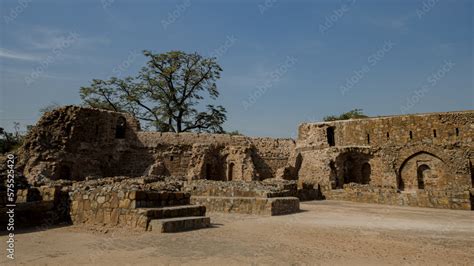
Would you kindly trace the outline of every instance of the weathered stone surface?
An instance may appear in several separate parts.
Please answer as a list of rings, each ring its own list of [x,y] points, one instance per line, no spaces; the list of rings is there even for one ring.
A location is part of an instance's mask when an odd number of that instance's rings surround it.
[[[95,109],[67,106],[45,114],[27,137],[25,143],[20,151],[21,165],[25,174],[31,182],[44,178],[51,179],[91,180],[107,176],[140,176],[144,174],[151,176],[167,175],[174,176],[185,176],[189,179],[236,180],[261,180],[274,177],[278,169],[285,166],[295,145],[294,140],[288,139],[253,138],[223,134],[169,133],[139,131],[138,122],[126,114]],[[125,121],[124,136],[117,134],[121,121]]]
[[[208,196],[231,197],[264,197],[268,198],[275,197],[297,196],[297,186],[296,181],[288,181],[282,180],[268,179],[264,181],[243,182],[241,181],[219,181],[197,180],[183,184],[183,190],[187,191],[194,196]]]
[[[162,233],[183,231],[209,227],[210,225],[210,217],[186,217],[174,218],[158,220],[151,220],[149,224],[148,230]]]
[[[299,211],[299,199],[295,197],[266,198],[250,197],[223,197],[215,196],[211,197],[205,196],[191,196],[191,204],[204,205],[206,209],[211,212],[238,213],[258,215],[266,216],[288,214],[294,213]]]
[[[296,153],[300,154],[302,159],[295,177],[301,185],[309,185],[321,192],[324,198],[388,204],[457,209],[471,209],[473,203],[469,196],[469,190],[474,186],[473,167],[474,111],[424,114],[316,123],[307,123],[300,125],[296,149]]]
[[[150,221],[154,219],[163,219],[194,216],[205,216],[206,210],[205,206],[190,206],[190,193],[186,192],[178,191],[173,182],[162,181],[150,182],[153,180],[142,178],[107,178],[103,180],[93,180],[76,182],[71,186],[67,188],[70,190],[69,196],[71,200],[71,207],[70,216],[73,223],[78,224],[82,223],[103,226],[114,226],[125,227],[138,230],[147,230]],[[177,224],[173,223],[174,230],[189,229],[193,228],[186,225],[181,229],[179,221]],[[158,188],[167,189],[169,190],[154,190]]]
[[[220,197],[277,197],[298,196],[302,199],[340,199],[387,204],[460,209],[473,209],[474,157],[473,149],[474,129],[474,111],[409,115],[317,123],[305,123],[299,126],[297,142],[289,139],[255,138],[222,134],[174,133],[146,132],[140,131],[137,121],[129,115],[96,109],[67,106],[45,114],[27,137],[19,153],[19,167],[32,184],[51,184],[72,187],[72,190],[91,191],[84,194],[73,193],[71,199],[80,202],[72,209],[85,211],[84,200],[90,200],[90,209],[152,207],[189,204],[189,196],[175,192],[185,191],[197,196]],[[54,198],[55,190],[44,189],[38,193],[26,186],[18,195],[19,201],[27,201]],[[277,183],[286,180],[294,180],[298,184],[284,185]],[[139,224],[139,218],[127,219],[127,224]],[[161,191],[156,194],[146,194],[143,190]],[[179,176],[179,179],[170,179],[164,176]],[[250,185],[243,185],[235,181],[246,181]],[[72,184],[73,180],[88,180]],[[267,181],[267,184],[249,181]],[[220,184],[207,181],[225,181]],[[99,185],[104,191],[96,190]],[[118,176],[111,179],[105,176]]]

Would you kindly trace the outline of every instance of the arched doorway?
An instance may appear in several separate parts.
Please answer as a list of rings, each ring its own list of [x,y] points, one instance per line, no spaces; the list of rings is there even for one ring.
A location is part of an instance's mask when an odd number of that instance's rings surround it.
[[[372,157],[369,153],[356,151],[349,151],[340,154],[336,157],[334,165],[330,163],[329,168],[331,169],[330,174],[330,179],[333,179],[334,181],[333,187],[338,188],[343,188],[344,184],[354,183],[363,184],[370,184],[371,169],[371,165],[369,163]],[[333,177],[335,174],[335,178]]]
[[[423,165],[418,166],[417,173],[417,179],[418,189],[424,189],[425,187],[425,181],[427,178],[430,170],[431,170],[429,166],[425,164],[421,164]]]
[[[438,188],[443,185],[443,182],[438,182],[439,179],[444,177],[446,170],[446,165],[437,155],[422,151],[409,156],[401,165],[398,178],[398,188],[402,191],[415,191],[418,189],[426,189],[427,187]]]

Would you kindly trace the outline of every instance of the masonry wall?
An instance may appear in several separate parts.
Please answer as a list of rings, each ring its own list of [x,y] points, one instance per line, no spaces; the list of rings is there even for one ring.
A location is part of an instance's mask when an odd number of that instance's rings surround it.
[[[138,191],[125,188],[107,188],[99,187],[91,190],[77,190],[71,193],[71,209],[70,213],[71,219],[74,224],[80,224],[118,226],[141,230],[147,230],[150,219],[146,214],[146,210],[139,209],[139,208],[187,205],[190,203],[190,194],[180,192],[152,191]]]
[[[136,168],[134,175],[142,173],[152,164],[161,163],[163,167],[163,174],[177,176],[186,176],[190,179],[235,180],[261,180],[274,177],[278,169],[286,165],[291,152],[294,148],[295,142],[289,139],[253,138],[223,134],[173,133],[147,132],[137,132],[137,140],[129,154],[125,154],[124,162],[131,162],[123,164],[123,170]]]
[[[327,127],[334,127],[336,146],[368,146],[407,145],[413,143],[419,142],[436,145],[443,145],[447,143],[459,142],[472,147],[472,141],[474,137],[474,128],[473,124],[474,112],[470,111],[464,112],[459,112],[439,113],[383,117],[377,118],[345,120],[329,122],[313,123],[305,123],[300,125],[298,131],[298,139],[297,143],[299,148],[315,147],[324,148],[330,147],[327,140]]]
[[[81,180],[88,176],[100,177],[124,175],[129,176],[158,175],[185,176],[191,179],[232,180],[260,180],[275,177],[277,170],[285,165],[295,145],[294,141],[290,139],[254,138],[224,134],[174,133],[148,132],[139,131],[138,121],[126,114],[95,109],[67,106],[45,114],[27,137],[25,144],[21,149],[20,155],[25,175],[32,181],[47,178]]]
[[[40,187],[33,187],[17,190],[16,194],[14,223],[16,227],[25,227],[34,226],[38,229],[44,230],[56,224],[70,222],[69,211],[69,200],[68,193],[59,186],[44,186]],[[0,192],[0,222],[6,225],[11,218],[8,214],[6,205],[6,192]],[[4,226],[0,231],[7,230]]]
[[[320,189],[326,198],[346,199],[356,201],[389,203],[403,205],[445,208],[470,209],[472,205],[470,191],[474,182],[472,173],[474,112],[453,112],[389,117],[306,124],[300,126],[296,150],[302,157],[301,166],[298,170],[299,183],[310,184]],[[329,136],[333,131],[334,137]],[[360,185],[355,187],[349,184]]]
[[[120,163],[120,154],[128,150],[130,141],[136,138],[135,133],[139,128],[137,121],[125,114],[95,109],[67,106],[45,114],[27,136],[25,141],[19,152],[19,167],[23,168],[25,176],[29,177],[29,181],[38,180],[45,178],[81,180],[86,176],[100,176],[115,169]],[[116,136],[117,128],[123,124],[122,136]]]

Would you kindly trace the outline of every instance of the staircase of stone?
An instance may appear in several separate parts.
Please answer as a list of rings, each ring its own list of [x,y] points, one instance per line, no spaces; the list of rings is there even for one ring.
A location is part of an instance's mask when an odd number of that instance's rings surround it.
[[[147,192],[137,194],[136,208],[139,214],[147,217],[147,231],[152,231],[164,233],[184,231],[210,227],[210,218],[206,216],[206,207],[202,205],[190,205],[190,194],[183,192]]]

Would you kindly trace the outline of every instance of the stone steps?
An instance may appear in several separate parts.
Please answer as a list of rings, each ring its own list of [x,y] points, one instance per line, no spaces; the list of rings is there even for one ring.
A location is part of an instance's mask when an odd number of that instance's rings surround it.
[[[147,223],[146,230],[163,233],[184,231],[208,227],[210,226],[210,218],[205,216],[206,212],[206,207],[202,205],[190,205],[190,194],[181,192],[146,192],[137,194],[137,199],[135,207],[138,211],[138,214],[146,217]]]
[[[143,214],[152,219],[163,219],[183,217],[192,216],[205,216],[206,212],[206,207],[202,205],[184,205],[180,206],[172,206],[156,208],[140,208],[139,213]]]
[[[203,216],[191,216],[187,217],[182,217],[162,219],[153,219],[149,222],[147,230],[152,231],[163,233],[176,232],[196,229],[205,228],[210,226],[210,218]]]

